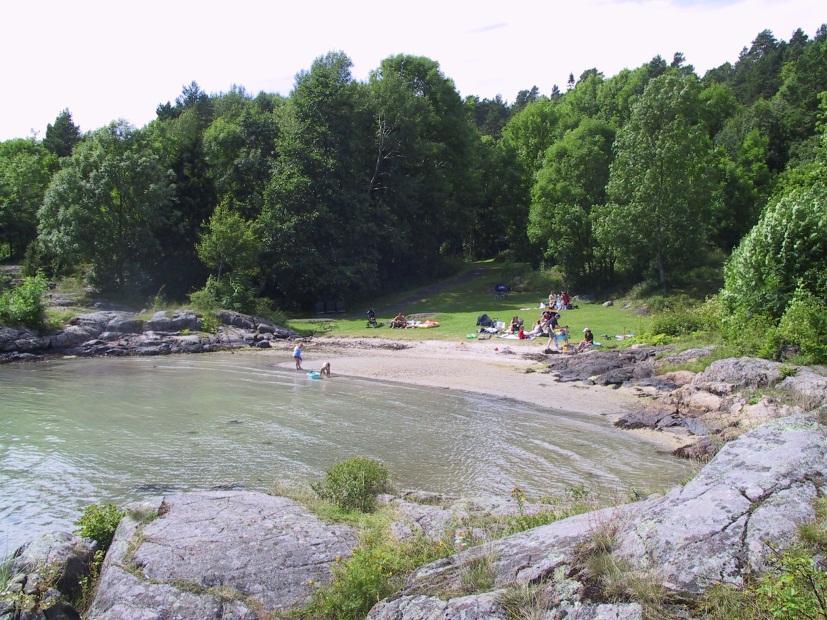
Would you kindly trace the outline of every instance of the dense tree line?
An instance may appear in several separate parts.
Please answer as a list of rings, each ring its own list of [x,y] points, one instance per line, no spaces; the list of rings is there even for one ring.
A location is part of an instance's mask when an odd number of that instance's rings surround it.
[[[750,231],[770,205],[823,201],[823,193],[804,197],[801,186],[825,160],[819,93],[827,92],[827,29],[823,25],[812,39],[798,29],[786,43],[764,30],[738,58],[699,77],[679,52],[669,62],[659,57],[609,78],[594,68],[570,77],[567,88],[542,95],[536,86],[518,93],[513,105],[501,99],[461,98],[452,81],[428,58],[403,55],[386,58],[364,83],[353,79],[349,57],[336,51],[319,58],[298,77],[288,98],[262,93],[254,97],[239,88],[210,96],[192,82],[174,102],[158,105],[155,120],[139,130],[119,121],[81,136],[67,109],[48,127],[45,138],[0,142],[0,256],[26,262],[28,269],[61,272],[83,269],[102,289],[156,291],[178,298],[197,290],[217,303],[242,308],[264,297],[280,307],[305,307],[322,298],[355,298],[443,273],[453,257],[482,258],[507,250],[520,259],[557,266],[571,287],[597,289],[649,279],[664,288],[680,283],[712,257],[725,257],[745,238],[732,263],[737,265],[761,235]],[[784,289],[789,302],[800,283],[796,280]],[[736,267],[728,267],[727,279],[734,284]],[[820,284],[806,289],[816,296]]]

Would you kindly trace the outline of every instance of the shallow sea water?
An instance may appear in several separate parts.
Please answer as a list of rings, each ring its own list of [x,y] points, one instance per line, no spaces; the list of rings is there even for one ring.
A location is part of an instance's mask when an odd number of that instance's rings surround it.
[[[612,427],[607,420],[462,392],[340,377],[312,381],[304,374],[275,368],[276,358],[250,353],[145,358],[71,359],[0,367],[0,557],[42,530],[70,527],[86,504],[98,501],[123,502],[177,490],[233,485],[267,491],[275,482],[306,483],[322,475],[327,466],[353,455],[367,455],[385,462],[397,487],[461,494],[507,494],[517,484],[531,496],[562,493],[577,483],[598,494],[625,494],[631,489],[647,492],[668,488],[686,476],[690,465]]]

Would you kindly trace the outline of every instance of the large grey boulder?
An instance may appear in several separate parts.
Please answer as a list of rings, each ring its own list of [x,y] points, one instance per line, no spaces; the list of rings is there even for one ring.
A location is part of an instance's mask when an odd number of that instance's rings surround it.
[[[148,514],[151,521],[143,523],[127,516],[119,526],[103,567],[100,584],[88,615],[89,620],[133,620],[147,618],[176,618],[182,620],[237,619],[258,618],[260,609],[267,613],[287,611],[305,605],[316,586],[329,582],[334,561],[349,555],[356,544],[356,536],[349,527],[324,523],[292,500],[249,491],[211,491],[169,495]]]
[[[727,384],[735,388],[747,387],[754,388],[773,386],[781,379],[781,368],[782,364],[758,358],[744,357],[740,358],[729,358],[715,361],[693,379],[693,384],[701,386],[708,384]]]
[[[764,570],[772,552],[766,541],[781,550],[793,542],[800,524],[814,519],[813,500],[827,491],[827,431],[810,412],[772,421],[727,444],[693,481],[662,496],[631,504],[583,514],[471,548],[419,568],[407,580],[399,595],[376,606],[369,617],[403,620],[464,617],[447,613],[453,599],[442,600],[435,594],[462,591],[463,575],[473,564],[485,558],[490,563],[494,589],[561,579],[577,566],[577,549],[599,532],[614,538],[613,553],[636,571],[659,581],[664,588],[681,596],[692,596],[717,583],[741,585],[746,575]],[[584,601],[571,600],[552,609],[548,618],[634,618],[640,615],[639,607],[601,606]],[[429,613],[417,611],[417,603]]]
[[[195,331],[201,329],[201,322],[199,317],[191,311],[182,310],[174,312],[170,317],[165,311],[156,312],[150,320],[146,321],[145,326],[145,330],[160,332],[172,332],[187,329]]]
[[[668,589],[680,592],[699,593],[710,585],[722,582],[741,586],[745,573],[762,570],[771,551],[764,541],[771,541],[776,548],[785,548],[795,538],[798,524],[814,518],[812,500],[826,488],[824,475],[827,470],[827,435],[812,414],[800,414],[768,423],[727,444],[707,466],[687,485],[672,491],[633,516],[620,522],[617,553],[643,570],[652,571]]]
[[[109,322],[106,326],[106,332],[112,332],[120,334],[127,333],[140,333],[143,331],[144,321],[128,315],[126,316],[118,316],[109,321]]]
[[[561,355],[553,357],[549,360],[549,369],[557,375],[558,380],[562,382],[581,381],[587,381],[603,385],[612,384],[620,384],[634,378],[643,378],[652,374],[654,357],[658,350],[654,347],[640,347],[620,350],[594,350],[576,355]]]
[[[798,368],[796,374],[787,377],[776,386],[780,390],[788,392],[795,403],[806,409],[814,409],[827,403],[827,377],[817,373],[808,367]]]

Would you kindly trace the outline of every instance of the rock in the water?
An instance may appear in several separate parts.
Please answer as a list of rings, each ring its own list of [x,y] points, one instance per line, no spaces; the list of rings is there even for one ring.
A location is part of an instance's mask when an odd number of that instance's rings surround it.
[[[157,518],[143,525],[127,517],[121,523],[104,564],[99,586],[88,616],[90,620],[131,620],[139,618],[177,618],[183,620],[219,620],[258,618],[258,609],[269,613],[286,611],[304,605],[315,588],[329,581],[333,562],[350,554],[356,543],[355,533],[347,526],[326,524],[290,499],[245,491],[208,491],[167,496],[159,507]]]

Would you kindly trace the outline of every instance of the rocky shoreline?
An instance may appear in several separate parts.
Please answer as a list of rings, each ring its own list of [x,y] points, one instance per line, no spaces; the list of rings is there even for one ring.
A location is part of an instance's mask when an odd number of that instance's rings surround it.
[[[470,535],[470,546],[458,544],[454,554],[413,571],[396,594],[377,603],[366,617],[375,620],[457,620],[508,619],[504,602],[516,588],[533,588],[532,611],[549,620],[611,618],[642,619],[642,602],[609,600],[590,584],[581,554],[598,537],[610,539],[611,556],[636,579],[647,579],[663,592],[663,608],[678,617],[691,617],[693,604],[706,589],[719,583],[742,587],[747,577],[765,571],[772,554],[794,543],[799,525],[815,519],[813,501],[827,493],[827,431],[816,410],[769,422],[726,444],[693,480],[662,495],[574,516],[502,538],[485,540]],[[244,620],[275,617],[304,608],[316,589],[330,583],[335,565],[358,549],[357,531],[349,525],[326,523],[292,499],[242,490],[218,490],[175,494],[128,507],[104,561],[98,586],[86,616],[95,620],[133,620],[139,618],[178,618],[182,620]],[[3,620],[79,619],[70,603],[78,580],[88,574],[95,543],[67,534],[47,535],[17,551],[0,615]],[[420,536],[434,540],[467,535],[456,524],[479,522],[480,517],[532,513],[545,508],[508,499],[457,499],[419,492],[380,498],[392,512],[391,535],[400,540]],[[467,571],[485,559],[491,580],[469,592]]]
[[[103,311],[81,314],[73,318],[65,328],[49,333],[40,333],[33,330],[0,326],[0,363],[19,361],[35,361],[49,355],[99,356],[160,355],[179,353],[196,353],[235,349],[247,347],[269,348],[272,341],[295,338],[297,334],[266,319],[225,310],[216,313],[213,321],[216,325],[215,333],[207,333],[205,317],[188,310],[181,310],[173,312],[159,311],[146,321],[134,313],[119,311]]]

